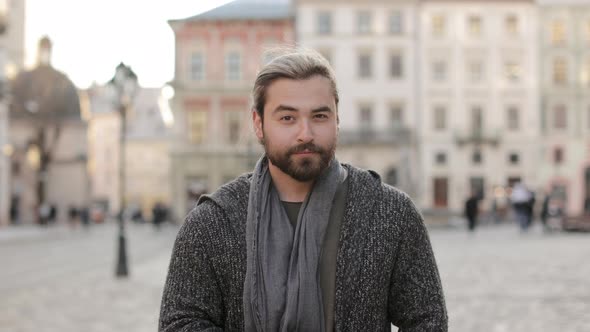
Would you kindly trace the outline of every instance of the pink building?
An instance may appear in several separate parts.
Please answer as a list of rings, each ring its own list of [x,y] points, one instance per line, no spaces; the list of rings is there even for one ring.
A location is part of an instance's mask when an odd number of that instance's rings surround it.
[[[175,76],[171,83],[175,90],[175,96],[171,102],[174,115],[174,142],[171,147],[171,167],[172,199],[175,213],[181,217],[194,205],[195,200],[200,194],[213,191],[219,186],[240,174],[250,170],[260,154],[260,149],[251,131],[251,116],[249,111],[251,87],[257,71],[264,62],[270,60],[263,55],[265,50],[279,44],[292,44],[294,40],[294,30],[291,6],[288,1],[254,0],[238,0],[207,12],[185,19],[168,21],[175,34],[176,45]]]

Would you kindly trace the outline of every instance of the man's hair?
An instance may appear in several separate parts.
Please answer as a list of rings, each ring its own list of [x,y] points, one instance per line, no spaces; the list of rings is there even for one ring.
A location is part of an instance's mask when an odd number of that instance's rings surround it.
[[[292,47],[288,48],[274,48],[264,52],[273,58],[269,63],[262,67],[256,78],[252,92],[252,107],[263,120],[264,110],[264,106],[266,102],[267,92],[268,86],[278,79],[285,78],[295,80],[304,80],[316,75],[327,78],[330,82],[336,106],[338,106],[339,99],[334,72],[326,59],[317,52],[310,49],[297,49]]]

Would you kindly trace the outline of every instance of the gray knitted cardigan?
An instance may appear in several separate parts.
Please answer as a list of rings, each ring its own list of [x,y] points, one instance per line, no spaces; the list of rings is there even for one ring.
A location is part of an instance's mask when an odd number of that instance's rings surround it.
[[[428,236],[422,218],[409,198],[401,192],[381,182],[377,174],[346,165],[349,175],[348,195],[341,230],[338,254],[335,299],[335,331],[390,331],[390,322],[399,327],[401,332],[418,331],[447,331],[447,315],[440,279]],[[244,331],[242,295],[246,268],[246,220],[250,174],[239,177],[199,203],[189,214],[176,239],[162,299],[159,330],[167,332],[224,331]]]

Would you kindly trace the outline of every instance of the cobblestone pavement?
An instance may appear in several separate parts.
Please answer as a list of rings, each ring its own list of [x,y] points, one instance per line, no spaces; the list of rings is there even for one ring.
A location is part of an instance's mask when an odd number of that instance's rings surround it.
[[[63,229],[46,232],[29,231],[11,235],[0,228],[0,332],[59,332],[156,331],[160,299],[171,249],[176,229],[170,226],[157,233],[148,225],[128,227],[128,238],[130,277],[122,280],[114,279],[116,228],[111,225],[103,225],[86,232]],[[519,234],[516,226],[482,227],[474,234],[468,234],[461,229],[433,229],[430,233],[444,286],[450,321],[449,331],[466,332],[522,332],[537,331],[590,332],[590,234],[544,234],[535,228],[530,234]]]
[[[9,268],[0,270],[0,332],[51,332],[55,331],[72,332],[156,331],[160,300],[171,249],[177,228],[165,227],[159,233],[148,225],[129,225],[127,234],[130,277],[126,279],[114,279],[117,228],[112,225],[100,225],[86,232],[79,230],[72,232],[66,229],[51,232],[45,238],[31,232],[30,236],[20,236],[18,241],[9,241],[6,237],[0,240],[0,266]]]
[[[497,332],[520,332],[539,331],[590,332],[590,233],[564,233],[544,234],[539,228],[533,228],[528,234],[520,234],[515,225],[480,228],[473,235],[458,230],[450,231],[432,231],[431,236],[444,287],[449,315],[449,331],[470,332],[474,331]]]

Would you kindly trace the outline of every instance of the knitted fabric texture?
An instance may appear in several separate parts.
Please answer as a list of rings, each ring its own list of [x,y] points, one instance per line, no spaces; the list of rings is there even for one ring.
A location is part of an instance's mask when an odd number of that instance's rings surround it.
[[[341,228],[340,247],[337,256],[335,307],[335,331],[390,331],[391,322],[402,332],[447,331],[447,313],[440,278],[426,229],[421,216],[409,198],[397,189],[382,183],[377,174],[344,164],[349,174],[348,195]],[[246,219],[250,178],[247,174],[222,187],[213,194],[200,200],[198,205],[189,214],[177,237],[174,247],[162,300],[159,327],[161,332],[192,331],[244,331],[242,296],[246,269]]]

